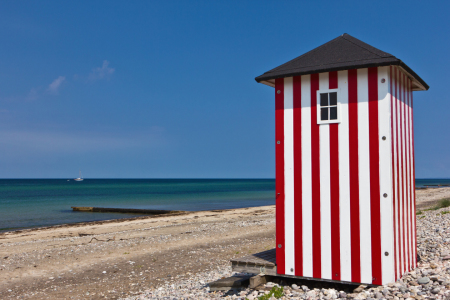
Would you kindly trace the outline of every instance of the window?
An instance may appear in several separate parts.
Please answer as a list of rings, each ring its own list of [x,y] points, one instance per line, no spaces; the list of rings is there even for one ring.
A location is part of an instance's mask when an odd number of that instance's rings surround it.
[[[338,99],[338,94],[339,92],[337,88],[332,90],[321,90],[317,91],[317,120],[318,124],[323,124],[338,123],[340,122],[339,115],[339,109],[340,107]]]

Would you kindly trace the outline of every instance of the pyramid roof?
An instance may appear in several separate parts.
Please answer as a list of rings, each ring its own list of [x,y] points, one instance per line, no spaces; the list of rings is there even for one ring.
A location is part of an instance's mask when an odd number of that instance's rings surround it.
[[[428,90],[429,86],[411,69],[403,62],[391,54],[380,50],[345,33],[338,37],[296,58],[273,69],[255,78],[256,81],[267,85],[274,86],[274,79],[295,76],[317,73],[352,69],[376,67],[381,66],[397,65],[413,80],[413,90]]]

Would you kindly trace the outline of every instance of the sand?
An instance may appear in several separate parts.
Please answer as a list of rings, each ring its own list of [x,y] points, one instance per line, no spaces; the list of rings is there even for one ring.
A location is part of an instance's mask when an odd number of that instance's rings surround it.
[[[449,198],[450,200],[450,188],[430,188],[426,189],[416,190],[416,209],[420,210],[429,207],[436,205],[441,199]]]
[[[0,233],[0,299],[90,299],[117,299],[137,294],[148,288],[156,287],[222,266],[233,258],[273,248],[275,244],[275,206],[249,208],[214,211],[195,212],[182,215],[155,217],[142,217],[131,219],[96,222]],[[443,198],[450,198],[450,188],[417,190],[417,207],[421,209],[433,205]]]
[[[99,222],[6,233],[0,234],[0,299],[15,299],[19,296],[25,299],[115,299],[131,295],[150,287],[214,268],[235,257],[264,250],[273,247],[275,234],[274,217],[275,206],[267,206],[231,210],[198,212],[175,216],[153,217],[142,217],[132,220],[120,220],[109,222]]]

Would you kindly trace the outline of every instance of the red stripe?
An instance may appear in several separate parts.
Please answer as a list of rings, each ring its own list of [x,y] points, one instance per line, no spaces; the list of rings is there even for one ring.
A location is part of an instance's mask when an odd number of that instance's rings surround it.
[[[411,121],[411,115],[412,111],[411,106],[411,81],[408,77],[408,129],[409,151],[409,172],[410,180],[409,178],[410,186],[409,190],[410,194],[410,202],[409,200],[410,212],[409,217],[410,221],[411,235],[410,234],[411,242],[410,240],[411,248],[411,253],[412,257],[411,262],[412,262],[411,269],[415,268],[416,262],[416,249],[414,246],[414,242],[413,235],[415,231],[414,228],[415,228],[414,219],[416,215],[415,212],[415,207],[413,207],[413,193],[410,189],[414,189],[414,179],[411,174],[412,168],[413,167],[412,162],[412,151],[411,128],[412,128]]]
[[[402,79],[402,99],[401,103],[402,107],[402,135],[403,151],[402,155],[403,163],[402,173],[403,183],[402,188],[404,192],[404,204],[403,202],[404,208],[404,228],[405,234],[404,238],[405,248],[405,272],[409,271],[409,266],[408,268],[409,263],[408,234],[408,225],[407,200],[408,202],[407,195],[407,158],[406,123],[405,116],[406,118],[405,109],[406,111],[405,102],[405,77],[403,73],[401,73]]]
[[[391,118],[391,142],[392,146],[391,147],[392,173],[393,172],[392,176],[393,196],[392,194],[393,204],[393,217],[394,239],[394,252],[395,282],[398,278],[397,263],[397,246],[396,248],[397,240],[397,232],[395,218],[395,212],[396,214],[395,205],[396,200],[395,193],[395,175],[394,177],[395,170],[395,166],[394,161],[395,163],[394,134],[394,119],[393,112],[394,114],[393,97],[393,81],[392,66],[390,66],[390,84]]]
[[[381,223],[380,200],[380,183],[379,160],[379,137],[378,114],[378,67],[368,68],[368,90],[369,121],[369,152],[370,174],[370,195],[371,221],[372,271],[372,284],[382,285],[381,250]]]
[[[321,235],[320,212],[320,145],[319,126],[317,123],[317,91],[319,88],[319,74],[312,74],[311,77],[311,150],[312,182],[312,224],[313,232],[312,237],[313,277],[317,278],[321,278]]]
[[[338,87],[338,72],[336,71],[332,71],[334,72],[329,72],[329,89],[337,89]]]
[[[406,222],[406,238],[407,260],[407,267],[406,271],[411,271],[410,261],[411,263],[410,233],[410,229],[409,216],[410,218],[409,209],[409,199],[410,191],[408,187],[409,179],[410,181],[408,162],[409,157],[408,156],[409,148],[407,134],[408,129],[407,122],[407,109],[406,88],[407,86],[406,75],[403,74],[403,82],[404,86],[403,91],[403,103],[404,111],[403,109],[404,116],[403,120],[404,124],[405,151],[405,180],[404,187],[406,191],[405,193],[406,199],[405,197],[406,212],[405,218]]]
[[[413,107],[413,96],[412,91],[410,91],[411,99],[411,111],[412,141],[412,162],[413,170],[414,190],[414,197],[413,201],[414,209],[414,216],[415,233],[414,231],[415,237],[415,249],[417,252],[417,236],[416,215],[416,202],[415,181],[415,164],[414,135],[414,128]],[[415,259],[415,267],[417,267],[417,254],[414,259]]]
[[[398,70],[399,69],[395,68],[395,96],[396,118],[396,125],[395,123],[396,130],[396,137],[397,161],[397,186],[396,184],[397,189],[397,193],[398,197],[397,202],[398,209],[397,214],[398,214],[397,218],[397,222],[399,247],[398,251],[399,255],[399,267],[400,265],[399,272],[400,270],[399,278],[403,273],[403,263],[402,265],[403,258],[403,254],[401,244],[402,246],[401,227],[401,207],[400,184],[400,160],[401,150],[399,146],[400,135],[399,128],[400,121],[399,118],[400,114],[399,112],[398,97],[399,91],[398,74]]]
[[[340,200],[339,179],[339,134],[338,129],[339,124],[330,124],[330,179],[330,193],[331,225],[331,257],[332,279],[336,280],[340,280],[341,276],[340,255],[340,208],[339,204]],[[338,89],[338,74],[336,70],[335,72],[329,72],[329,89]]]
[[[275,79],[275,124],[276,146],[276,214],[276,251],[277,273],[280,274],[285,274],[285,246],[284,209],[285,211],[284,204],[285,197],[284,186],[285,186],[284,181],[284,79]]]
[[[294,234],[295,238],[294,242],[295,256],[295,276],[303,276],[303,270],[302,227],[302,147],[301,142],[302,138],[301,133],[301,76],[297,76],[293,78],[293,126],[294,168],[294,213],[295,217],[294,226]]]
[[[400,188],[402,189],[402,220],[403,228],[402,232],[403,236],[402,235],[403,253],[403,273],[407,272],[406,271],[406,246],[405,239],[406,241],[405,210],[405,176],[404,171],[405,163],[403,146],[404,142],[403,137],[404,136],[403,127],[403,80],[399,87],[400,89],[399,95],[400,117],[400,138],[401,160],[402,164],[400,176],[402,177],[402,184]],[[400,78],[403,76],[399,73]]]
[[[348,74],[349,120],[349,145],[350,197],[351,246],[351,264],[352,282],[361,282],[360,251],[360,224],[359,201],[359,178],[358,129],[358,105],[357,82],[357,69],[352,70],[348,70]]]

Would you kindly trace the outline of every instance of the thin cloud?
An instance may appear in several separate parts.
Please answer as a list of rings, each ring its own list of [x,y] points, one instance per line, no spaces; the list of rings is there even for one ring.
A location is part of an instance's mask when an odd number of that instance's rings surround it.
[[[26,97],[26,100],[33,101],[39,98],[39,96],[38,89],[34,88],[32,88]]]
[[[60,76],[52,82],[49,86],[47,90],[49,92],[52,94],[57,94],[61,85],[65,80],[65,78],[64,76]]]
[[[109,66],[109,61],[105,60],[104,59],[102,66],[100,67],[94,68],[90,74],[89,75],[89,80],[92,81],[104,79],[109,79],[111,76],[115,71],[115,69],[110,67]]]
[[[53,154],[57,153],[66,155],[76,153],[111,152],[124,150],[156,148],[165,145],[164,128],[154,126],[145,131],[130,133],[125,132],[120,134],[116,132],[60,132],[33,130],[4,130],[0,129],[0,141],[1,139],[0,150],[1,153],[12,153],[27,152],[31,148],[33,153],[44,153]]]

